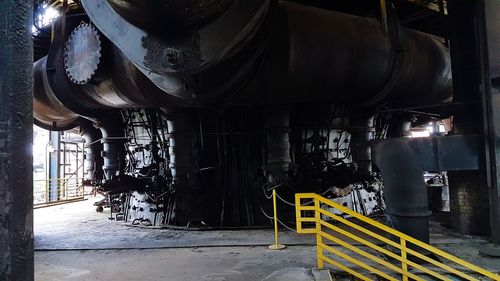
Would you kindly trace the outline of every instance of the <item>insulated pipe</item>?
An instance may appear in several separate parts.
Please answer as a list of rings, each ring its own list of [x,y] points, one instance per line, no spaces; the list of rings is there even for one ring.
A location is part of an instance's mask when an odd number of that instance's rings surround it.
[[[104,162],[102,167],[106,180],[112,180],[117,176],[122,174],[125,168],[125,157],[126,153],[125,148],[125,144],[126,140],[124,134],[124,129],[122,119],[116,116],[108,116],[98,123],[102,136],[101,142],[103,146],[102,155]]]
[[[98,157],[103,149],[100,141],[102,137],[100,130],[93,126],[92,122],[86,122],[80,126],[80,133],[85,140],[85,160],[84,164],[85,170],[85,180],[92,182],[99,182],[102,178],[103,175],[102,170],[102,158]]]
[[[189,112],[181,110],[181,111],[172,114],[172,120],[168,120],[167,123],[169,135],[169,155],[170,159],[169,166],[172,176],[174,182],[174,186],[179,187],[184,187],[192,184],[195,179],[193,158],[193,149],[192,145],[193,137],[192,127]]]
[[[357,166],[357,174],[362,178],[366,179],[371,176],[372,168],[371,146],[370,142],[373,138],[374,132],[374,116],[352,116],[350,119],[350,126],[351,142],[352,160]]]
[[[0,4],[0,280],[9,281],[34,281],[33,226],[33,195],[32,148],[33,140],[32,87],[33,41],[32,36],[33,13],[32,9],[33,1],[2,0]]]
[[[406,139],[387,139],[378,142],[374,147],[376,164],[380,170],[383,178],[385,200],[389,226],[429,244],[429,218],[431,214],[428,205],[427,187],[423,177],[424,172],[421,167],[418,155],[413,150]]]

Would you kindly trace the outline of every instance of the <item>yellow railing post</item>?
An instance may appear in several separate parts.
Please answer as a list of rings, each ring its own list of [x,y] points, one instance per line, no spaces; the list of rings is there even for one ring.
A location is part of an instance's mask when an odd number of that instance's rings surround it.
[[[321,224],[320,201],[315,198],[314,197],[315,215],[316,234],[317,246],[317,259],[318,269],[323,269],[324,267],[323,255],[322,240],[321,232],[322,228]]]
[[[285,248],[287,246],[279,244],[278,235],[278,221],[277,210],[276,195],[276,191],[274,188],[272,194],[273,199],[274,221],[274,229],[275,243],[269,246],[268,248],[272,250],[280,250]]]
[[[407,258],[406,241],[405,239],[401,237],[400,239],[401,249],[401,257],[402,275],[402,280],[404,281],[408,281],[408,274],[407,276],[408,271]]]

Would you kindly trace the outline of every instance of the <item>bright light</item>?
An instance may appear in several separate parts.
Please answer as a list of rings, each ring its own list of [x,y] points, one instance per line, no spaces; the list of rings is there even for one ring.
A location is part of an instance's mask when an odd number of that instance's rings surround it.
[[[426,129],[422,130],[415,130],[411,132],[411,136],[412,138],[423,137],[428,137],[435,133],[446,133],[446,129],[443,124],[438,124],[438,132],[435,132],[435,128],[436,129],[433,124],[434,123],[429,123],[428,125],[424,127]]]
[[[35,20],[35,24],[32,28],[32,32],[35,34],[37,31],[37,27],[42,28],[47,26],[51,24],[60,14],[57,10],[52,7],[51,7],[46,4],[44,4],[41,8],[39,13],[36,16]]]

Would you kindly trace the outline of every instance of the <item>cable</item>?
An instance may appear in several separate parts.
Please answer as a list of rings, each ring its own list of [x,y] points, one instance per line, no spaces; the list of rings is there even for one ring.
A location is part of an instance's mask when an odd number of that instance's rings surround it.
[[[275,219],[279,222],[278,223],[280,224],[287,229],[293,232],[296,232],[296,230],[289,227],[285,224],[278,218]],[[259,204],[259,207],[264,216],[271,220],[275,220],[274,216],[272,217],[265,213],[265,212],[261,206]]]
[[[297,206],[295,204],[291,203],[284,199],[276,193],[276,197],[286,204],[291,206],[293,207]]]

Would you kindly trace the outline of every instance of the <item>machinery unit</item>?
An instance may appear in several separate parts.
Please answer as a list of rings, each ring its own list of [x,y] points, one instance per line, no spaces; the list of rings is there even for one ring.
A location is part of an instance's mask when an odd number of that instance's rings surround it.
[[[287,199],[297,192],[314,192],[322,194],[333,189],[352,188],[356,198],[381,199],[382,182],[379,168],[372,165],[372,143],[390,137],[404,137],[410,127],[447,117],[450,113],[425,106],[449,102],[453,94],[449,53],[444,38],[401,26],[392,0],[382,15],[363,16],[340,12],[319,0],[310,5],[294,1],[256,0],[164,0],[160,1],[114,0],[81,0],[66,7],[65,15],[53,24],[53,38],[47,53],[34,64],[35,87],[34,114],[36,124],[50,130],[64,130],[79,127],[87,142],[87,179],[109,194],[120,198],[127,221],[136,224],[214,227],[263,225],[269,222],[261,211],[271,209],[266,196],[274,188]],[[426,185],[416,174],[424,171],[409,170],[406,185],[410,191]],[[427,207],[426,194],[413,199],[412,206],[419,210]],[[387,171],[384,175],[384,184],[396,184]],[[428,214],[419,213],[419,219],[425,225]],[[377,208],[372,204],[363,204],[370,212]],[[418,111],[393,109],[423,107]],[[380,169],[390,169],[382,164]]]

